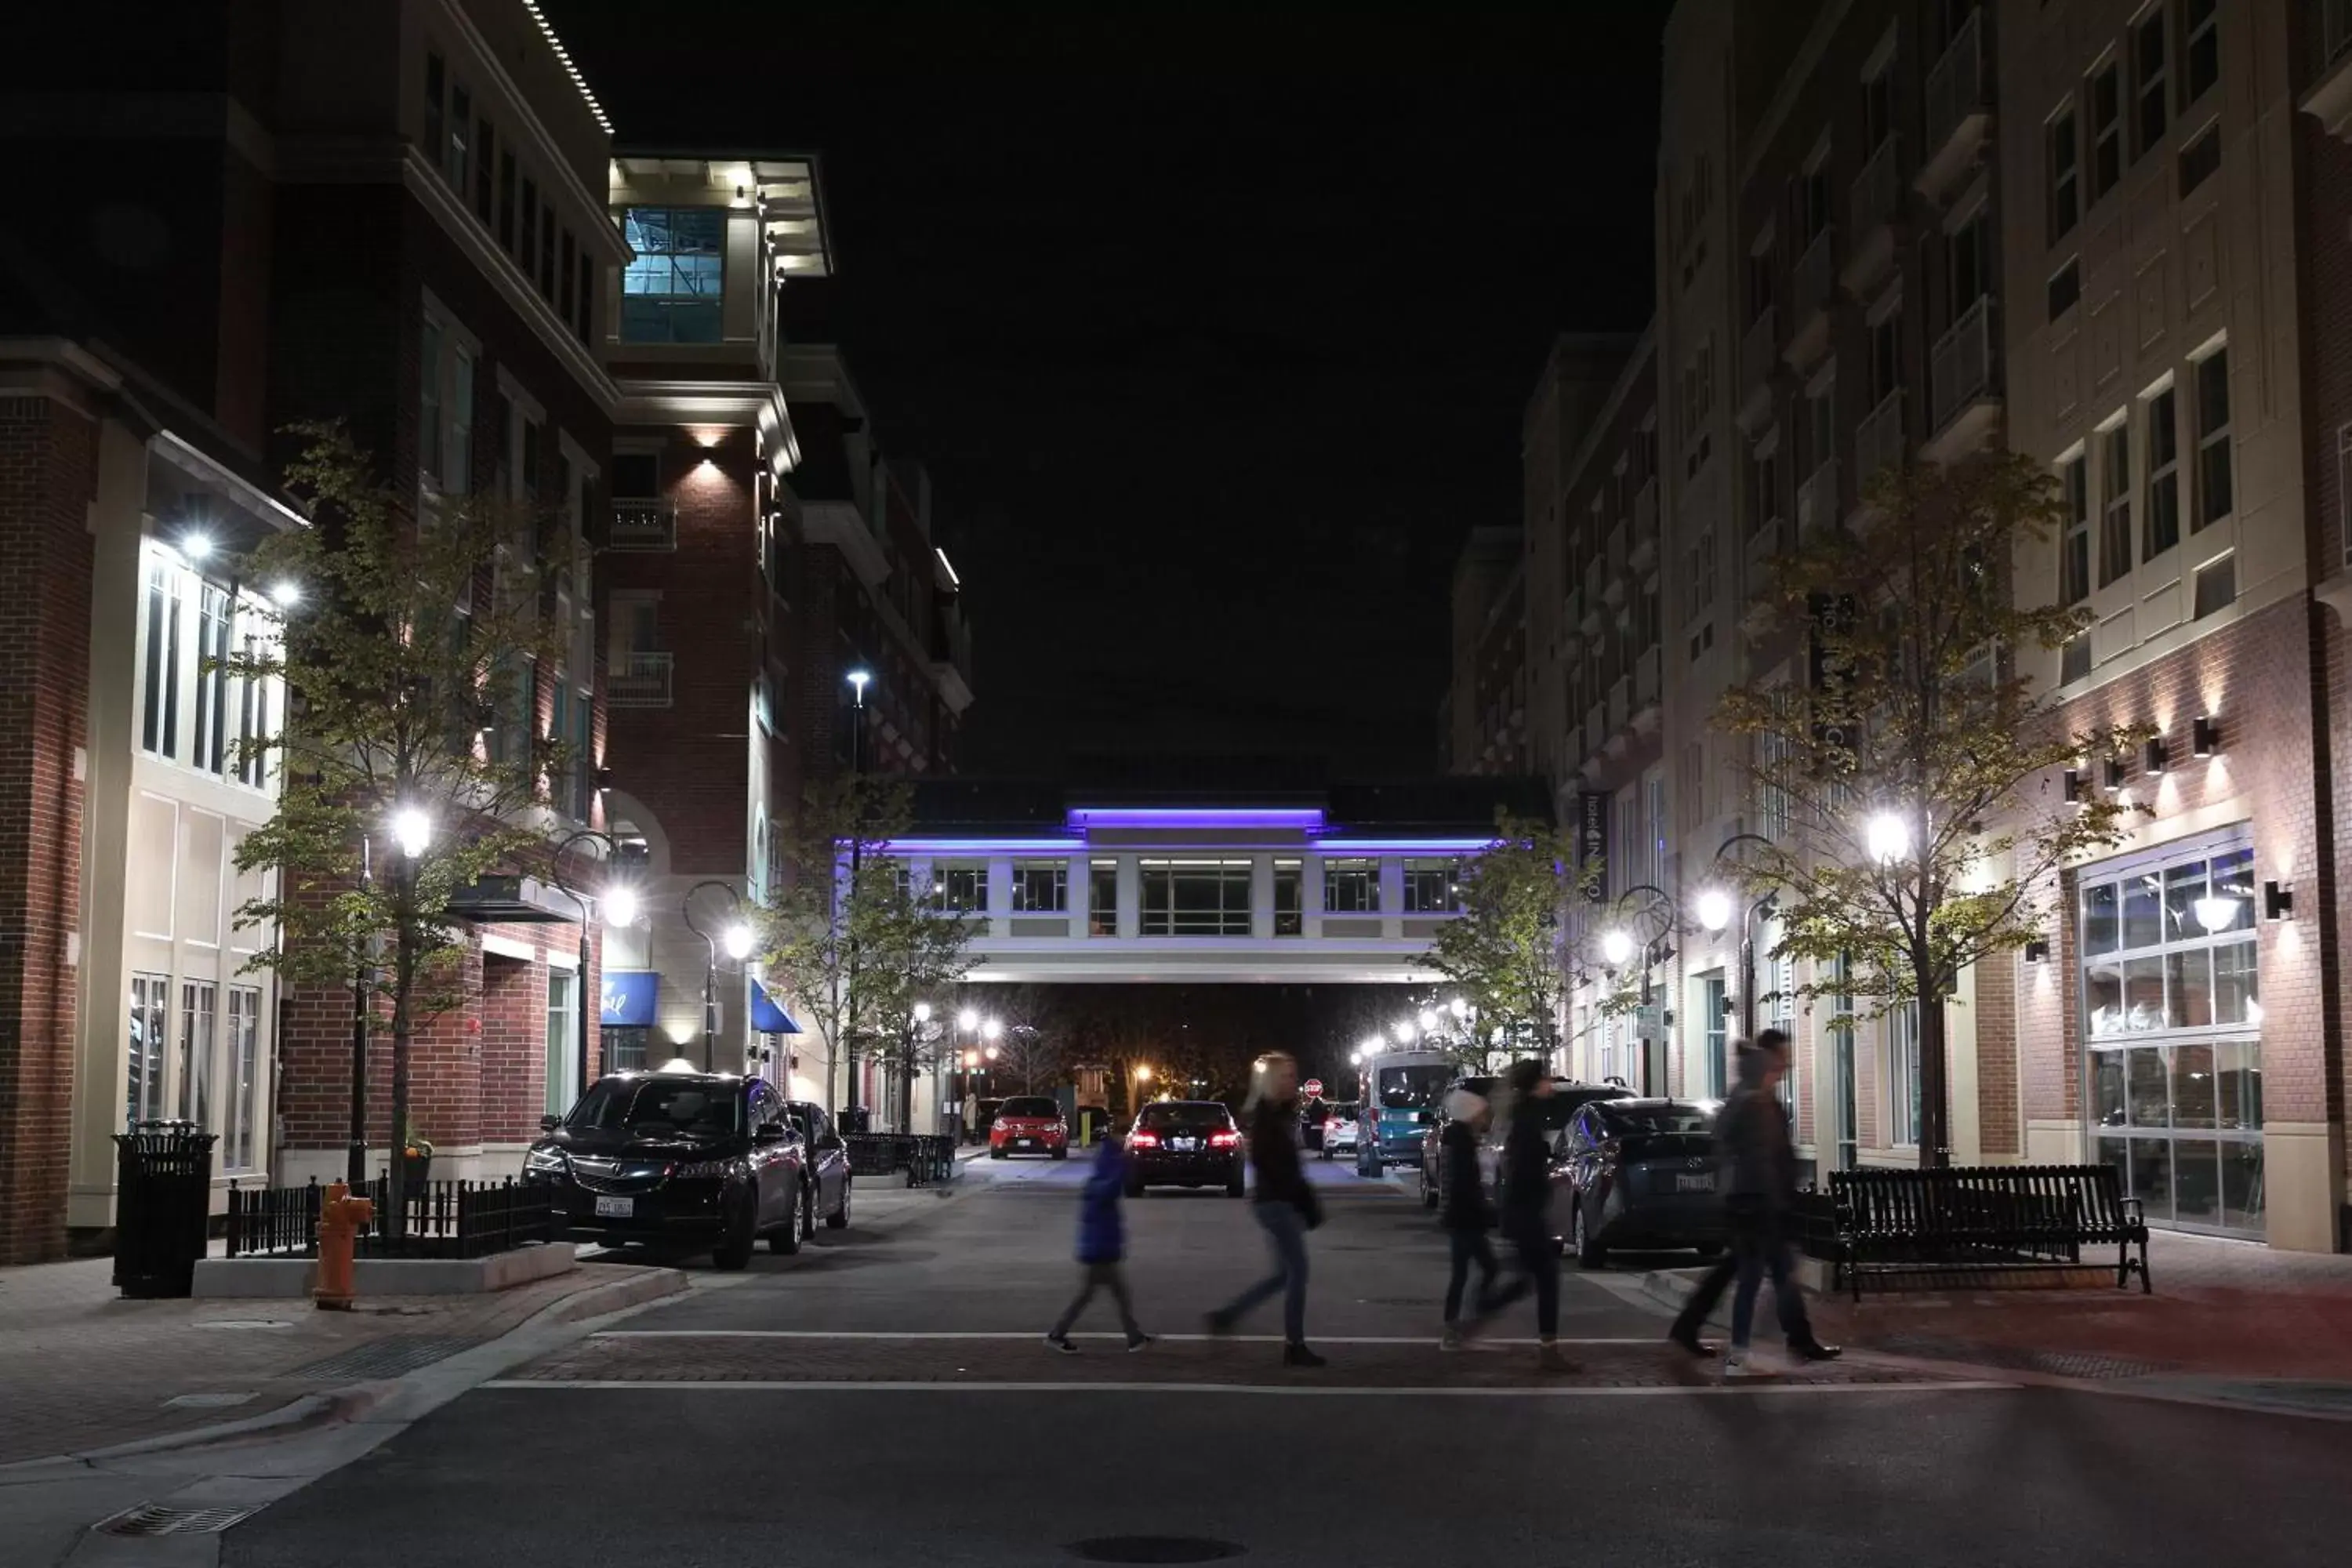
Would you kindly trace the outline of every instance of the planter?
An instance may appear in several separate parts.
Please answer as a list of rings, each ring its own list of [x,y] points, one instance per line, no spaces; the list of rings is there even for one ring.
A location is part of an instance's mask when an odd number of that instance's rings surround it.
[[[402,1160],[404,1185],[408,1194],[418,1194],[430,1180],[433,1157],[430,1153],[421,1154],[404,1154]]]

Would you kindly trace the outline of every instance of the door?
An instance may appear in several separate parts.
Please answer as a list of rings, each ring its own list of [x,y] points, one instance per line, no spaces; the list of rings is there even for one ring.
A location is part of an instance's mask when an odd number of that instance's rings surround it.
[[[835,1214],[844,1200],[843,1194],[848,1179],[848,1161],[846,1152],[834,1135],[834,1127],[823,1110],[811,1103],[802,1109],[807,1129],[816,1191],[816,1210],[821,1215]]]
[[[757,1226],[762,1229],[794,1221],[798,1170],[793,1155],[797,1146],[793,1140],[761,1142],[760,1130],[783,1121],[783,1107],[765,1081],[754,1080],[749,1087],[749,1123],[753,1138],[750,1157],[756,1196]]]

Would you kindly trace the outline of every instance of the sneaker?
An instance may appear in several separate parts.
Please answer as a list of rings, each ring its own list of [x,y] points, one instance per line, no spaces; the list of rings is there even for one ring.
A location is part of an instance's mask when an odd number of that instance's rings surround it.
[[[1792,1337],[1789,1342],[1790,1353],[1801,1361],[1814,1363],[1834,1360],[1842,1354],[1842,1347],[1824,1344],[1808,1334],[1801,1337]]]
[[[1564,1356],[1556,1344],[1547,1342],[1538,1348],[1537,1365],[1538,1372],[1553,1373],[1572,1373],[1581,1370],[1580,1366]]]
[[[1670,1342],[1696,1359],[1708,1359],[1718,1353],[1718,1347],[1699,1339],[1696,1331],[1677,1325],[1668,1335]]]
[[[1751,1363],[1746,1347],[1734,1346],[1726,1355],[1723,1365],[1723,1375],[1727,1381],[1771,1375],[1769,1370]]]
[[[1078,1353],[1077,1347],[1066,1337],[1058,1334],[1050,1334],[1045,1338],[1045,1344],[1050,1350],[1065,1355]]]
[[[1282,1363],[1285,1367],[1313,1369],[1327,1366],[1327,1360],[1315,1352],[1303,1342],[1286,1343],[1283,1353]]]
[[[1139,1352],[1149,1347],[1155,1342],[1155,1337],[1146,1333],[1138,1332],[1129,1336],[1126,1348],[1129,1353]]]
[[[1463,1350],[1465,1345],[1465,1337],[1458,1328],[1449,1325],[1443,1331],[1440,1342],[1440,1350],[1447,1352],[1455,1352]]]

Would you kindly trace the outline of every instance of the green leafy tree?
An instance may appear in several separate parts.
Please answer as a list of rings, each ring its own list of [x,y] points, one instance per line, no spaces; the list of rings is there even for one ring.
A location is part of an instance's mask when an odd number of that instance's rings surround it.
[[[1798,992],[1866,998],[1872,1017],[1919,1002],[1919,1145],[1925,1163],[1948,1161],[1945,1002],[1969,965],[2019,950],[2038,935],[2045,912],[2034,895],[2068,862],[2118,844],[2131,806],[2095,789],[2069,803],[2056,785],[2058,772],[2124,752],[2152,732],[2141,726],[2072,728],[2025,672],[2021,653],[2056,650],[2088,627],[2088,611],[2019,595],[2008,568],[2021,542],[2049,538],[2063,516],[2056,481],[2030,458],[2003,453],[1880,473],[1854,526],[1816,529],[1777,563],[1759,631],[1789,650],[1803,677],[1735,688],[1721,702],[1717,728],[1753,742],[1750,769],[1767,838],[1746,858],[1741,873],[1752,890],[1778,889],[1783,905],[1774,957],[1811,960],[1819,977]]]
[[[1460,994],[1474,1011],[1476,1029],[1446,1034],[1444,1046],[1467,1068],[1488,1071],[1496,1057],[1549,1056],[1559,1046],[1559,1020],[1565,981],[1562,912],[1597,867],[1580,877],[1571,843],[1547,824],[1506,815],[1498,818],[1496,839],[1462,866],[1457,877],[1461,914],[1446,923],[1429,951],[1429,961],[1447,981],[1447,995]]]
[[[782,883],[759,915],[764,963],[785,985],[825,1046],[827,1095],[840,1104],[860,1054],[889,1063],[908,1089],[918,1068],[936,1064],[946,1047],[945,1033],[916,1027],[915,1005],[927,1001],[935,1006],[976,962],[966,952],[974,926],[967,918],[936,910],[924,891],[911,887],[906,862],[886,847],[908,822],[907,790],[888,781],[859,777],[813,788],[789,838]]]
[[[299,985],[362,987],[371,994],[370,1026],[391,1037],[391,1126],[401,1140],[416,1136],[410,1108],[412,1040],[422,1024],[462,1004],[463,929],[450,911],[453,897],[483,877],[525,865],[547,848],[546,785],[571,760],[564,745],[540,733],[530,705],[533,662],[560,660],[569,628],[541,610],[535,516],[514,506],[480,498],[445,498],[420,522],[338,426],[303,426],[307,445],[286,474],[311,524],[266,540],[245,568],[279,598],[261,635],[218,664],[235,679],[283,679],[290,699],[283,732],[239,743],[239,766],[275,769],[279,791],[275,814],[238,847],[239,869],[279,871],[273,892],[239,908],[239,926],[276,925],[284,940],[250,961]],[[404,1162],[391,1161],[392,1213],[382,1219],[395,1237],[404,1224]]]

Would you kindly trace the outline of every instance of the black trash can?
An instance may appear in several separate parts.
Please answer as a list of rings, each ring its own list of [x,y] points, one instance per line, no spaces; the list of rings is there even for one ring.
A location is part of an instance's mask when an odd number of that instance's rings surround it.
[[[213,1151],[217,1137],[185,1121],[148,1121],[113,1137],[118,1148],[118,1184],[113,1283],[126,1298],[186,1298],[192,1294],[194,1265],[205,1252]]]
[[[861,1106],[851,1106],[841,1110],[836,1119],[840,1130],[845,1135],[864,1134],[870,1131],[870,1109]]]

